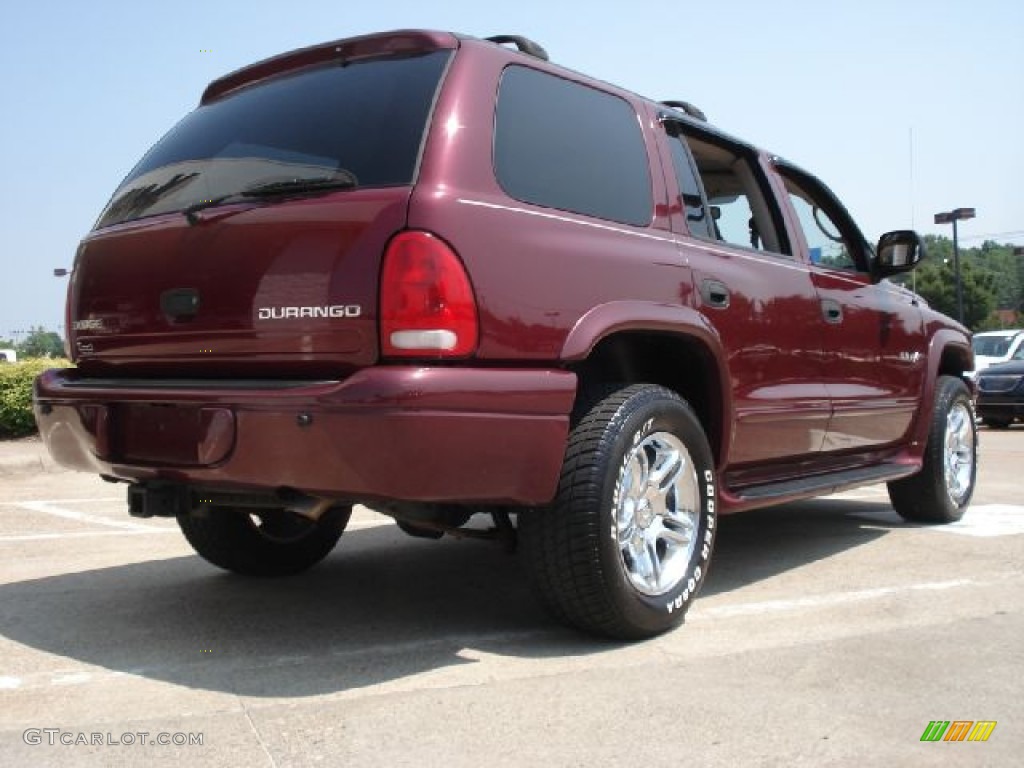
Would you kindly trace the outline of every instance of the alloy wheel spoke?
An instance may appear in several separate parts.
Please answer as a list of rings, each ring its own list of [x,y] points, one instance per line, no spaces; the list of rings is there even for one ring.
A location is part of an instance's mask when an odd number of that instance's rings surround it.
[[[659,537],[666,541],[670,546],[679,547],[688,547],[692,539],[693,527],[687,520],[686,530],[680,530],[676,527],[677,523],[673,520],[673,526],[666,525],[664,520],[662,521],[659,532]]]
[[[637,590],[646,595],[662,595],[676,588],[686,572],[686,567],[695,545],[701,498],[695,470],[684,444],[671,433],[655,432],[635,446],[621,470],[621,497],[617,511],[618,541],[621,557],[628,579]]]
[[[684,469],[684,461],[678,451],[672,450],[660,454],[661,461],[652,469],[648,485],[662,494],[664,494],[676,483]]]

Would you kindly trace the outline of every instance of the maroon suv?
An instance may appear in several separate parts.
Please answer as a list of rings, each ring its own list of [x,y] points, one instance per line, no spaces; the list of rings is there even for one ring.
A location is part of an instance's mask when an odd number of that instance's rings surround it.
[[[151,149],[121,184],[78,250],[69,287],[67,327],[75,368],[47,372],[36,382],[36,417],[50,452],[63,465],[126,483],[132,516],[174,516],[197,553],[218,566],[249,576],[295,574],[322,559],[336,543],[357,501],[389,515],[410,535],[485,534],[520,545],[539,596],[558,618],[589,631],[626,639],[652,635],[679,623],[709,570],[717,515],[887,481],[894,508],[909,520],[947,522],[962,516],[975,484],[976,444],[970,395],[962,377],[974,366],[967,331],[884,278],[911,269],[924,254],[914,232],[890,232],[872,249],[829,188],[799,167],[714,129],[685,102],[655,102],[549,63],[542,48],[515,35],[484,40],[441,32],[401,31],[330,42],[256,63],[211,83],[196,108]],[[489,516],[494,528],[466,525],[477,513]]]

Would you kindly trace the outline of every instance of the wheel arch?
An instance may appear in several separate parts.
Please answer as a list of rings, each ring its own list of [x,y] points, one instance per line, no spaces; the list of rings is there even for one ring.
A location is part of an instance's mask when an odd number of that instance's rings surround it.
[[[914,434],[914,444],[923,450],[926,442],[935,404],[935,391],[939,377],[945,375],[952,376],[963,380],[970,390],[974,387],[964,374],[973,369],[973,354],[968,337],[955,329],[942,329],[934,334],[929,343],[927,376],[924,382],[917,422]]]
[[[701,314],[690,308],[636,301],[615,301],[595,307],[583,316],[570,332],[562,349],[562,361],[579,376],[579,391],[589,384],[609,382],[658,384],[674,391],[686,400],[695,411],[711,446],[716,465],[720,466],[728,451],[731,436],[732,406],[728,383],[730,379],[720,341],[714,329]]]

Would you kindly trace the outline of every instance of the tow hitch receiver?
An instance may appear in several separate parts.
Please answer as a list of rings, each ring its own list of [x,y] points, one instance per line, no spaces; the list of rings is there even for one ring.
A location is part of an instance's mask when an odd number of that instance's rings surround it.
[[[147,486],[143,485],[131,485],[127,491],[129,514],[133,517],[143,518],[162,517],[172,517],[189,512],[191,507],[191,495],[188,486],[170,485]]]

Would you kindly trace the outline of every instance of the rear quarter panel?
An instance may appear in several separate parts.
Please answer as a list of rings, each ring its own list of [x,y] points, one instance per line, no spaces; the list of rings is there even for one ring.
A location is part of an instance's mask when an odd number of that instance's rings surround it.
[[[450,243],[466,264],[479,304],[481,333],[478,357],[497,360],[557,360],[569,332],[591,308],[615,300],[639,300],[678,306],[692,303],[692,282],[690,271],[679,257],[674,237],[668,230],[668,201],[649,114],[640,100],[620,92],[638,114],[646,144],[654,204],[649,227],[635,227],[514,200],[501,189],[495,178],[492,148],[495,97],[503,69],[511,63],[548,71],[545,63],[512,53],[494,52],[491,45],[465,40],[449,71],[425,149],[419,181],[410,204],[409,227],[431,230]]]

